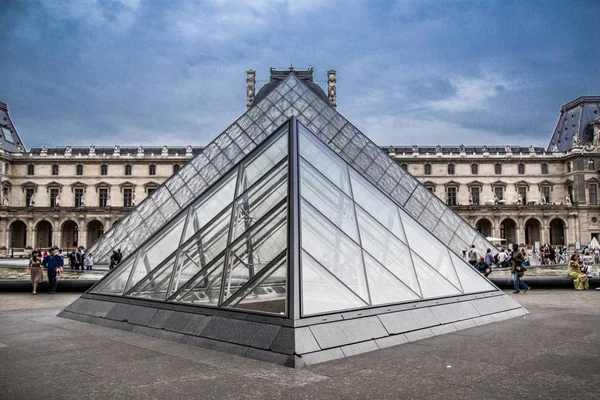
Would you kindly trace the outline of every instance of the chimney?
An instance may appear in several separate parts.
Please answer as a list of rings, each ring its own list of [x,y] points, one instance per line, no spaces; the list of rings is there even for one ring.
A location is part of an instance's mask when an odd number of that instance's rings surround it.
[[[328,76],[328,97],[330,104],[333,108],[336,108],[337,104],[336,95],[336,71],[334,70],[330,70],[327,72]]]
[[[256,74],[254,70],[247,70],[247,76],[246,80],[247,86],[247,108],[249,109],[253,104],[255,97],[255,74]]]

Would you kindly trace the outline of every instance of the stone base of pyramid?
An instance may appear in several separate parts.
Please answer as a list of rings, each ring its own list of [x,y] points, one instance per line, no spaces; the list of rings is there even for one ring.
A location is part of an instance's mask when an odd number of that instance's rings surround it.
[[[150,336],[292,367],[300,367],[359,354],[452,332],[525,315],[527,311],[511,298],[502,292],[487,293],[463,296],[332,314],[293,321],[255,314],[168,304],[142,300],[85,294],[60,313],[61,317]]]

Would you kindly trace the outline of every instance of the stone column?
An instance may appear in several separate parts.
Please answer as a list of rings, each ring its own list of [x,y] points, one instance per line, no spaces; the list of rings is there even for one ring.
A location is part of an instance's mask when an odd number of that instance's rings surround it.
[[[26,223],[27,223],[28,233],[27,237],[26,246],[29,246],[34,249],[36,248],[36,244],[37,234],[35,231],[35,227],[33,223],[33,219],[29,219]]]

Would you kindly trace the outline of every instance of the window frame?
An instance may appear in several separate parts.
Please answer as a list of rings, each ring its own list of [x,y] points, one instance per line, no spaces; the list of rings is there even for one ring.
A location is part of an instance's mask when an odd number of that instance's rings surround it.
[[[427,175],[431,175],[432,173],[432,169],[431,164],[427,163],[425,164],[424,165],[424,174]]]
[[[472,163],[471,166],[471,174],[474,175],[478,175],[478,169],[479,165],[476,163]]]
[[[501,175],[502,173],[502,164],[498,163],[497,162],[494,166],[494,174],[497,175]]]
[[[542,163],[541,166],[541,174],[544,175],[548,175],[549,172],[548,165],[547,163]]]
[[[108,165],[106,164],[101,164],[100,167],[100,174],[101,176],[105,176],[108,175]]]
[[[156,165],[154,164],[149,164],[148,169],[148,175],[153,176],[157,175],[156,174]]]
[[[455,175],[455,165],[453,163],[449,163],[447,166],[447,169],[448,175]]]
[[[124,167],[124,175],[129,176],[133,175],[132,174],[132,165],[130,164],[126,164]]]
[[[51,175],[54,176],[58,176],[60,171],[59,166],[58,164],[52,164],[51,169]]]
[[[77,164],[76,167],[76,175],[79,176],[83,176],[84,167],[83,164]]]
[[[588,186],[588,190],[589,204],[592,205],[598,205],[598,185],[595,181],[594,183],[589,183]],[[592,186],[595,190],[593,191],[594,195],[593,202],[592,199]]]
[[[524,175],[525,173],[525,164],[523,163],[519,163],[517,166],[517,171],[518,175]]]
[[[133,197],[133,187],[127,187],[123,188],[123,207],[132,207]]]
[[[99,188],[98,189],[98,203],[100,208],[106,208],[107,206],[108,197],[109,189],[106,187],[101,187]],[[103,196],[105,193],[105,197]]]
[[[28,164],[27,167],[27,174],[28,176],[32,176],[35,175],[35,165],[33,164]]]

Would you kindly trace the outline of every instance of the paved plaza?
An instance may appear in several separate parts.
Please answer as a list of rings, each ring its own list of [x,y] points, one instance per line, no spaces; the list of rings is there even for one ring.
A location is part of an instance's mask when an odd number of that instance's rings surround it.
[[[597,399],[600,395],[596,383],[600,381],[600,304],[598,291],[578,292],[571,290],[535,290],[516,296],[517,300],[531,312],[525,317],[486,325],[382,350],[297,370],[136,334],[58,318],[55,314],[79,296],[75,294],[42,295],[34,296],[22,293],[0,294],[0,391],[2,399],[189,399],[256,398],[319,399]]]

